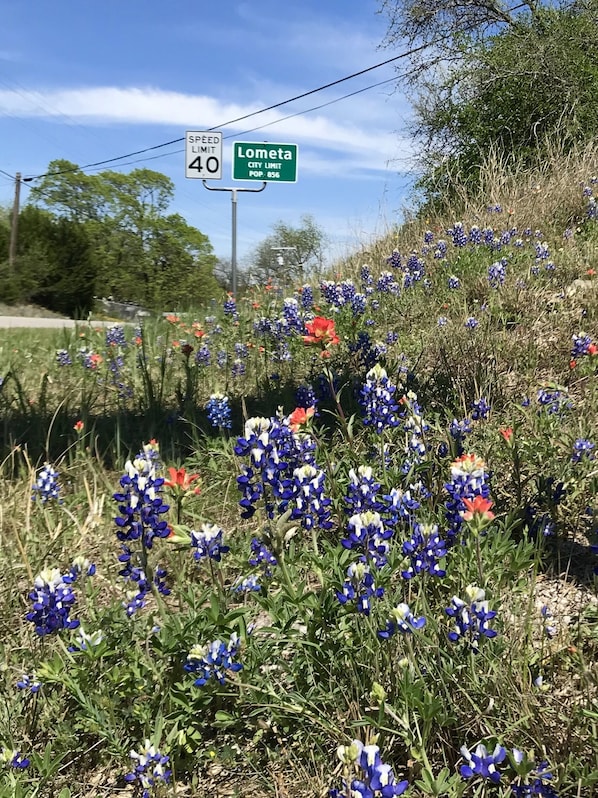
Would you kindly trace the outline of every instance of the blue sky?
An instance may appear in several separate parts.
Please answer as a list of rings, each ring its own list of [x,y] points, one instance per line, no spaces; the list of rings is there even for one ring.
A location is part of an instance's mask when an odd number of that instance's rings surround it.
[[[259,187],[232,181],[232,144],[233,140],[298,144],[298,183],[269,184],[263,193],[238,195],[238,256],[242,262],[278,221],[298,225],[303,214],[311,214],[329,237],[329,258],[341,256],[385,232],[400,216],[409,199],[412,145],[406,130],[411,108],[392,82],[286,121],[282,118],[393,77],[392,64],[275,110],[229,126],[224,123],[388,59],[397,53],[379,48],[386,29],[376,0],[307,0],[295,3],[267,0],[257,3],[229,0],[190,3],[177,0],[105,0],[101,3],[48,0],[3,0],[0,39],[0,169],[9,173],[42,174],[51,160],[62,157],[81,165],[131,152],[184,136],[186,130],[205,130],[214,127],[223,132],[223,179],[213,186]],[[208,236],[218,257],[231,256],[231,205],[229,192],[208,192],[198,180],[185,179],[183,143],[146,154],[160,158],[104,167],[126,171],[142,166],[166,173],[177,186],[171,212],[178,212]],[[13,185],[0,173],[0,205],[12,202]],[[275,121],[259,131],[245,131]]]

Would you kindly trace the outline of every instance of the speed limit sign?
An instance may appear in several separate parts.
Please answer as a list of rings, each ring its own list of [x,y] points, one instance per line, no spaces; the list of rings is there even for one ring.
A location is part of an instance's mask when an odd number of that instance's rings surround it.
[[[186,131],[185,160],[185,176],[189,178],[202,179],[222,179],[222,132],[212,131]]]

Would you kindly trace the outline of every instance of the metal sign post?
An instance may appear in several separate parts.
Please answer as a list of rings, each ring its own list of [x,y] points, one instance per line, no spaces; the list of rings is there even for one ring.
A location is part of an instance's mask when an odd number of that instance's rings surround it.
[[[212,191],[231,191],[232,215],[232,248],[231,257],[232,279],[232,295],[236,300],[237,290],[237,256],[236,252],[237,248],[237,192],[241,192],[258,193],[262,191],[266,188],[267,182],[264,181],[262,187],[257,189],[241,188],[230,188],[212,187],[207,185],[205,179],[202,181],[205,188]]]

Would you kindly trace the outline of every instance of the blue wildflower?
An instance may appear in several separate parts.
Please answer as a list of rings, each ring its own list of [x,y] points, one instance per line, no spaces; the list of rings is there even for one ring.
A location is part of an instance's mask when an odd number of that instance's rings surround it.
[[[357,612],[367,616],[370,614],[372,598],[381,598],[384,594],[384,588],[375,586],[375,576],[370,572],[370,566],[361,561],[351,564],[348,568],[346,572],[347,577],[342,586],[341,591],[335,591],[337,599],[342,606],[349,602],[355,602],[355,608]]]
[[[34,674],[29,675],[24,673],[16,683],[16,687],[20,690],[25,690],[32,694],[37,694],[43,685],[43,683],[38,680]]]
[[[59,366],[63,367],[72,365],[72,361],[71,357],[69,353],[66,349],[61,349],[56,351],[56,359]]]
[[[393,397],[397,389],[390,381],[384,368],[377,364],[366,374],[366,381],[361,389],[361,397],[360,401],[364,414],[364,424],[373,428],[376,433],[381,434],[385,429],[398,426],[399,422],[396,414],[398,406]]]
[[[37,475],[36,480],[32,487],[32,500],[35,501],[38,499],[44,504],[55,500],[61,504],[62,500],[60,496],[61,488],[58,481],[59,473],[50,463],[46,462]]]
[[[448,633],[448,637],[451,642],[457,642],[463,639],[475,654],[479,649],[480,637],[493,638],[497,636],[496,630],[491,629],[489,622],[497,615],[496,611],[489,610],[488,603],[485,599],[485,591],[474,585],[470,585],[465,589],[469,604],[454,595],[449,607],[445,608],[446,615],[454,619],[455,624],[452,630]]]
[[[595,447],[594,443],[587,439],[582,439],[580,438],[575,440],[573,447],[573,453],[571,458],[571,462],[576,463],[580,462],[583,459],[590,460],[594,460],[594,456],[593,451]]]
[[[234,673],[241,670],[244,665],[234,660],[239,652],[240,645],[238,635],[234,632],[227,643],[217,639],[205,645],[199,645],[193,646],[188,655],[184,668],[187,672],[198,674],[194,682],[194,686],[204,686],[211,677],[222,685],[226,683],[227,670]]]
[[[2,747],[0,750],[0,764],[4,764],[9,767],[19,770],[26,769],[30,764],[30,759],[21,755],[19,751],[15,749],[9,749]]]
[[[141,798],[150,798],[153,788],[160,784],[169,784],[172,772],[168,767],[169,757],[164,755],[153,746],[146,738],[144,747],[138,752],[131,749],[130,756],[135,763],[134,770],[124,775],[124,780],[130,784],[137,782],[142,791]]]
[[[422,616],[418,618],[414,616],[407,603],[401,603],[390,611],[390,618],[387,622],[385,629],[378,631],[378,636],[383,639],[388,639],[396,633],[406,634],[410,634],[414,631],[423,628],[426,623],[426,619]]]
[[[81,622],[70,618],[70,613],[76,602],[76,597],[71,586],[74,579],[70,574],[62,575],[57,568],[46,568],[34,579],[34,588],[29,594],[29,598],[32,603],[32,610],[25,615],[26,619],[35,625],[35,632],[40,636],[45,636],[59,631],[63,629],[76,629]]]
[[[420,573],[426,572],[433,576],[440,577],[445,576],[446,572],[440,565],[440,561],[447,555],[446,542],[440,537],[437,525],[416,523],[410,539],[403,542],[402,547],[403,554],[409,558],[409,566],[400,573],[407,580]]]
[[[500,780],[500,774],[496,767],[505,760],[506,751],[503,747],[497,744],[492,754],[489,754],[485,746],[480,743],[472,754],[466,746],[461,747],[460,752],[467,762],[460,767],[460,772],[463,778],[467,779],[476,776],[489,780],[496,785]]]
[[[217,393],[211,395],[206,405],[207,415],[208,419],[213,427],[220,429],[230,429],[232,426],[232,419],[230,403],[228,397],[221,393]]]
[[[191,530],[191,546],[194,550],[193,555],[196,561],[199,562],[205,558],[220,562],[222,555],[230,552],[230,547],[223,544],[223,531],[217,524],[209,523],[203,523],[199,531]]]

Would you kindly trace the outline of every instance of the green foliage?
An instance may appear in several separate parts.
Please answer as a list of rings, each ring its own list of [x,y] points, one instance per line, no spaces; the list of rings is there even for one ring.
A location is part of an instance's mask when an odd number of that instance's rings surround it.
[[[269,280],[279,285],[291,285],[297,282],[301,283],[310,272],[322,271],[322,251],[325,241],[324,233],[311,216],[303,215],[300,226],[294,227],[281,221],[273,226],[273,231],[257,248],[251,259],[248,270],[252,284],[264,285]]]
[[[38,210],[36,234],[20,231],[23,242],[23,294],[31,281],[37,262],[50,259],[50,272],[54,268],[53,253],[67,264],[61,278],[67,283],[71,283],[81,295],[80,306],[69,304],[69,312],[89,310],[92,295],[111,296],[118,300],[131,301],[151,309],[180,309],[207,301],[221,292],[212,273],[216,262],[208,238],[177,214],[168,214],[167,210],[174,195],[174,185],[166,175],[146,169],[136,169],[126,175],[109,170],[93,175],[85,174],[69,161],[59,160],[49,163],[48,172],[31,191],[30,200],[52,213],[46,218]],[[63,286],[54,291],[50,282],[46,286],[34,280],[33,286],[39,293],[38,301],[52,301],[53,294],[64,294]],[[25,228],[35,209],[26,208],[21,215]],[[65,252],[70,230],[74,231],[69,251]]]
[[[598,529],[596,447],[579,454],[579,439],[596,440],[598,355],[585,338],[598,339],[597,281],[586,259],[597,234],[589,200],[576,185],[578,225],[565,239],[549,218],[520,221],[521,243],[501,235],[515,226],[513,214],[496,210],[463,220],[463,228],[493,228],[488,240],[453,244],[454,219],[439,223],[427,245],[404,229],[370,259],[371,277],[344,264],[337,288],[371,288],[364,313],[314,290],[328,337],[316,338],[316,323],[306,315],[283,336],[285,296],[256,288],[236,306],[191,311],[144,325],[97,330],[85,323],[76,331],[0,333],[2,434],[0,585],[0,749],[31,757],[28,770],[0,764],[0,795],[26,797],[125,790],[124,774],[132,770],[130,752],[150,743],[169,757],[173,783],[152,788],[151,793],[319,796],[358,774],[347,749],[353,740],[377,744],[397,779],[409,781],[408,795],[450,798],[501,798],[532,779],[535,762],[548,761],[556,794],[590,796],[596,785],[596,660],[598,645],[593,543]],[[66,574],[76,554],[96,563],[96,573],[73,582],[80,629],[64,629],[40,639],[24,616],[35,576],[46,566]],[[166,531],[149,546],[132,535],[124,542],[150,582],[161,566],[168,572],[168,595],[151,585],[134,613],[124,611],[141,584],[124,577],[126,555],[115,492],[128,486],[123,470],[146,477],[147,494],[128,505],[145,520],[164,498]],[[293,488],[302,468],[275,479],[294,454],[277,450],[267,420],[290,425],[296,388],[307,383],[318,393],[318,414],[302,420],[294,442],[308,443],[315,471],[301,493]],[[377,502],[391,535],[375,541],[378,565],[369,551],[349,546],[350,489],[362,480],[353,497]],[[376,432],[358,398],[374,361],[395,387],[396,422]],[[444,574],[411,573],[410,537],[418,523],[448,539],[457,511],[459,530],[438,561]],[[475,648],[466,634],[451,640],[456,622],[445,608],[480,591],[494,636],[481,635]],[[507,748],[500,785],[461,775],[465,746],[472,752],[479,743]],[[467,473],[487,485],[495,516],[450,505]],[[359,612],[345,581],[363,553],[379,593],[369,597],[369,613]],[[203,682],[194,666],[211,642],[234,646],[234,665]],[[310,497],[321,472],[332,524],[302,524],[300,501]],[[61,502],[30,500],[43,460],[58,467]],[[225,392],[232,407],[233,430],[213,430],[204,415],[207,398]],[[250,498],[256,512],[239,513],[237,476],[254,479],[267,462],[263,493]],[[209,558],[190,543],[201,533],[211,533],[221,527],[226,549]],[[404,604],[426,624],[384,637],[389,620],[405,618]],[[249,566],[253,538],[267,545],[277,564]],[[24,672],[44,683],[38,693],[14,688]],[[504,281],[490,284],[487,268],[506,257]],[[258,577],[259,590],[236,590],[248,573]],[[472,403],[485,397],[492,409],[475,417]],[[258,426],[261,435],[248,446],[236,440]],[[587,347],[571,365],[573,336]],[[386,496],[403,509],[393,523]],[[451,428],[464,420],[470,425],[461,438]],[[536,254],[543,240],[554,261]],[[434,257],[441,238],[448,242],[444,256]]]

